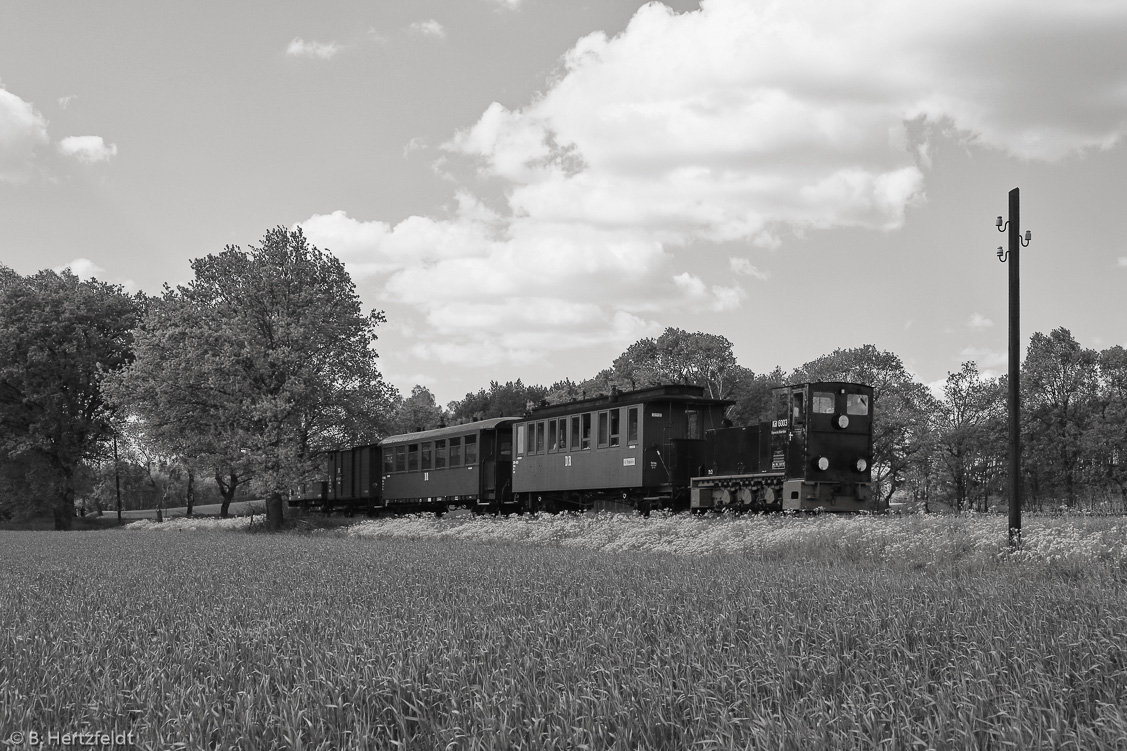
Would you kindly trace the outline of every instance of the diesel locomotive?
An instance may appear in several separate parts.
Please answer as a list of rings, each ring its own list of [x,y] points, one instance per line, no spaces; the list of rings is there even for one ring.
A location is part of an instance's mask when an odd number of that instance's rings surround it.
[[[524,416],[496,418],[384,438],[377,444],[328,453],[325,479],[293,497],[290,503],[374,513],[436,511],[462,506],[478,512],[506,513],[532,511],[652,509],[774,511],[883,511],[872,491],[872,387],[846,382],[817,382],[775,388],[772,419],[750,426],[735,427],[724,417],[734,402],[708,397],[700,386],[664,385],[532,408]]]

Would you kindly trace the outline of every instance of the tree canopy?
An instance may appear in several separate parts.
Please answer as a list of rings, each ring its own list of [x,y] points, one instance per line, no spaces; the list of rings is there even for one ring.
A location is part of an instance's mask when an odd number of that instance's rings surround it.
[[[7,480],[22,487],[26,500],[52,509],[57,529],[69,529],[74,515],[76,490],[83,464],[96,456],[104,440],[112,434],[112,416],[102,391],[103,378],[126,365],[132,358],[133,333],[141,311],[140,299],[126,294],[120,287],[93,280],[82,281],[67,269],[60,273],[46,270],[25,278],[0,266],[0,456],[5,457]]]
[[[374,440],[385,417],[390,391],[376,368],[375,329],[384,319],[381,311],[364,314],[353,284],[341,261],[308,243],[301,230],[277,227],[247,251],[230,245],[221,253],[192,261],[194,279],[184,286],[166,290],[161,300],[152,306],[137,336],[137,361],[123,374],[117,393],[150,428],[151,435],[171,452],[206,459],[216,479],[234,484],[253,476],[266,496],[269,523],[280,525],[285,494],[316,472],[316,452],[363,439]]]

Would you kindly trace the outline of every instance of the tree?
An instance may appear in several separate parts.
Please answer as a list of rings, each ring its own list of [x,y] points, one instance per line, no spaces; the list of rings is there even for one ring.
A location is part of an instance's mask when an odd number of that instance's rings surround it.
[[[670,327],[658,339],[645,338],[632,345],[613,363],[613,374],[622,381],[630,383],[630,389],[672,383],[684,383],[702,386],[711,398],[727,398],[733,389],[733,379],[738,367],[732,349],[732,343],[724,337],[700,332],[693,333]]]
[[[0,459],[23,465],[25,479],[36,488],[38,498],[52,509],[56,529],[70,529],[75,511],[75,496],[81,466],[96,456],[101,442],[110,437],[110,414],[101,388],[104,377],[126,365],[132,357],[132,333],[141,312],[140,299],[125,294],[121,287],[93,280],[83,281],[68,270],[58,273],[46,270],[25,278],[0,266]]]
[[[972,488],[976,485],[982,488],[984,510],[990,481],[1004,461],[1005,453],[1004,439],[1006,422],[1005,395],[997,379],[982,379],[975,362],[964,362],[959,372],[949,373],[944,388],[944,398],[939,402],[935,421],[937,454],[946,478],[954,492],[955,508],[960,511],[972,507]]]
[[[491,381],[489,390],[481,389],[476,393],[467,393],[463,399],[447,405],[453,420],[462,422],[499,417],[522,416],[528,409],[529,405],[537,405],[546,398],[548,390],[542,386],[536,385],[527,386],[519,379],[502,384],[495,381]]]
[[[382,312],[363,313],[354,285],[340,260],[308,243],[301,230],[278,227],[266,233],[261,245],[245,251],[229,245],[222,253],[191,261],[195,277],[187,286],[167,289],[138,334],[138,359],[123,376],[118,397],[129,400],[156,443],[172,453],[208,460],[227,501],[239,483],[253,475],[267,499],[267,522],[273,529],[282,525],[285,494],[317,472],[317,454],[372,428],[372,413],[385,420],[389,391],[376,366],[375,329],[384,319]]]
[[[766,374],[756,374],[749,369],[737,365],[733,370],[730,380],[731,386],[728,398],[734,399],[736,403],[727,417],[736,425],[755,425],[774,418],[775,403],[773,393],[774,388],[787,385],[788,380],[784,371],[778,367]]]
[[[1096,413],[1093,417],[1093,424],[1088,433],[1087,453],[1104,472],[1106,480],[1118,491],[1123,508],[1127,512],[1127,351],[1121,346],[1116,345],[1099,353],[1098,362],[1100,386]]]
[[[439,427],[444,419],[444,412],[437,404],[434,396],[425,386],[415,384],[410,397],[400,400],[393,410],[391,419],[392,431],[397,434],[421,431]]]
[[[1076,485],[1086,449],[1085,435],[1092,421],[1098,384],[1098,354],[1093,350],[1080,347],[1069,330],[1062,327],[1054,330],[1047,336],[1039,332],[1032,334],[1022,373],[1023,410],[1027,435],[1025,442],[1027,449],[1023,458],[1024,471],[1031,477],[1032,502],[1041,504],[1045,493],[1063,492],[1066,504],[1071,508],[1076,503]]]
[[[873,408],[874,439],[873,477],[882,501],[888,501],[905,483],[914,463],[926,461],[930,436],[929,416],[936,411],[935,399],[926,388],[908,373],[899,357],[893,353],[880,351],[872,344],[857,348],[836,350],[796,369],[792,376],[793,382],[839,381],[863,383],[874,387]]]

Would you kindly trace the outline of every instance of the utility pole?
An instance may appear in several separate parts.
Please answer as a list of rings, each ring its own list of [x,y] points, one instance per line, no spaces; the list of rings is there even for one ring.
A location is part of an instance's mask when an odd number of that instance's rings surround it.
[[[1021,544],[1021,513],[1022,499],[1020,413],[1020,370],[1021,350],[1020,325],[1020,248],[1028,245],[1031,240],[1031,233],[1027,230],[1023,239],[1020,232],[1020,205],[1019,188],[1014,188],[1009,193],[1009,220],[1003,224],[1003,217],[998,216],[996,226],[1000,232],[1008,231],[1008,251],[1004,254],[1002,247],[998,248],[997,255],[1000,261],[1009,263],[1009,342],[1008,391],[1009,437],[1009,543],[1012,547]]]

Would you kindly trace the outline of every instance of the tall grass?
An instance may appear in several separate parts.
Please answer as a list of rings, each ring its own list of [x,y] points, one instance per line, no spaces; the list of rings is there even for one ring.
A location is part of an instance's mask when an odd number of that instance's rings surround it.
[[[979,554],[977,520],[804,520],[762,520],[761,540],[722,554],[757,520],[704,520],[617,517],[591,519],[460,521],[396,520],[323,535],[0,533],[0,730],[131,730],[145,748],[844,748],[1127,748],[1127,603],[1120,528],[1108,521],[1045,522],[1043,534],[1082,540],[1090,557],[1082,564],[1046,543],[1036,557],[1000,555],[996,538]],[[664,525],[681,523],[689,544],[654,553]],[[1032,547],[1039,533],[1032,524],[1025,537]],[[479,526],[494,537],[467,535]]]

